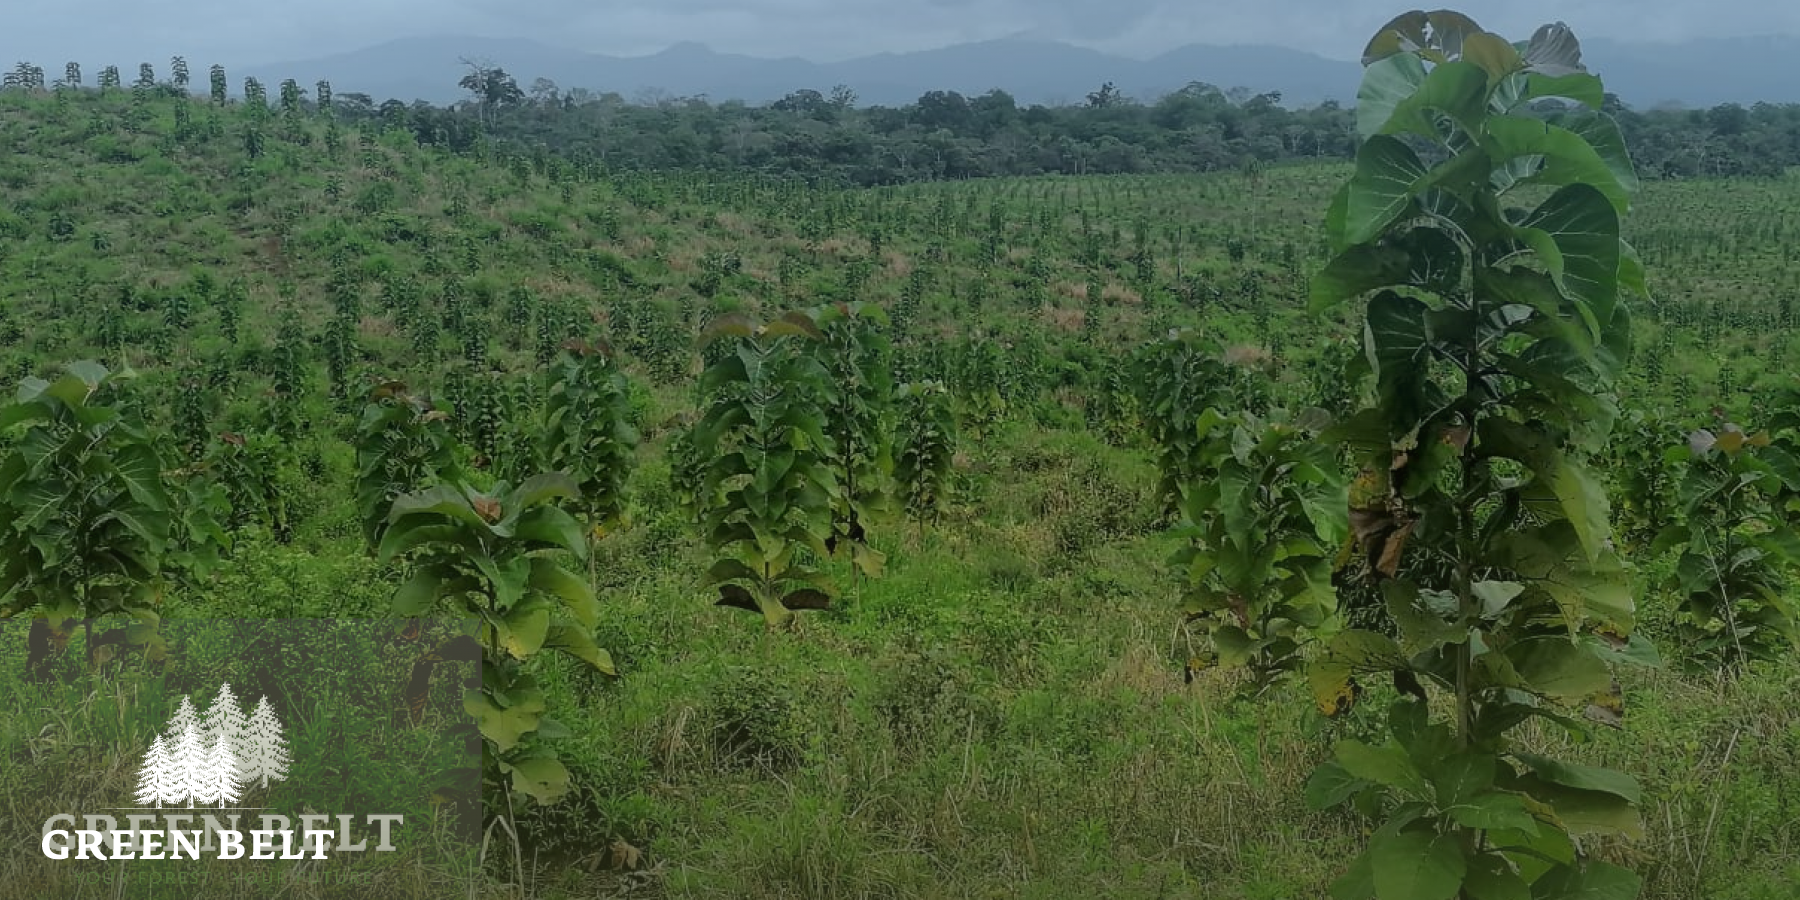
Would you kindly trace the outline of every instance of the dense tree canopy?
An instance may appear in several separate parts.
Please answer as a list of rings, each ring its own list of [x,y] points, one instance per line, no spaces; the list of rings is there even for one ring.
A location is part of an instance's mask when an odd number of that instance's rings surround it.
[[[478,98],[450,108],[390,101],[377,108],[365,97],[352,114],[385,115],[416,132],[421,142],[464,149],[476,141],[479,123],[493,138],[532,145],[554,152],[593,153],[607,166],[631,169],[744,169],[856,185],[1002,176],[1205,172],[1308,159],[1349,159],[1354,150],[1354,110],[1329,102],[1309,108],[1284,107],[1280,95],[1194,82],[1147,104],[1125,96],[1107,83],[1075,106],[1022,105],[1001,88],[975,96],[935,89],[903,107],[855,106],[853,91],[838,85],[829,95],[803,88],[763,107],[696,97],[641,97],[567,89],[538,78],[528,96],[500,69],[483,69],[463,81]],[[1772,175],[1800,162],[1800,104],[1727,104],[1705,110],[1636,110],[1608,97],[1640,172],[1649,177]]]
[[[998,176],[1194,173],[1313,159],[1350,159],[1355,149],[1354,110],[1330,101],[1307,109],[1282,106],[1281,95],[1195,82],[1147,103],[1131,98],[1107,82],[1073,105],[1022,105],[1001,88],[970,97],[951,90],[931,90],[904,107],[858,106],[854,90],[839,84],[826,93],[803,87],[765,106],[647,91],[634,98],[531,78],[529,90],[502,67],[470,60],[458,84],[471,98],[448,107],[346,92],[335,96],[334,112],[346,122],[376,118],[413,132],[420,144],[468,151],[483,137],[560,155],[592,157],[608,168],[627,170],[744,170],[854,186]],[[1725,104],[1709,109],[1633,109],[1609,94],[1606,108],[1618,121],[1639,173],[1649,178],[1777,174],[1800,161],[1800,104]],[[4,74],[8,89],[47,90],[42,68],[23,61]],[[79,85],[80,67],[70,62],[63,84]],[[173,83],[157,83],[153,91],[187,90]],[[222,72],[216,67],[212,94],[219,98]]]

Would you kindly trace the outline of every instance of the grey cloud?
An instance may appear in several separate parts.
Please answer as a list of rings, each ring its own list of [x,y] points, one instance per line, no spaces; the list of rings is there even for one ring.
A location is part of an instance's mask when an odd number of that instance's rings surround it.
[[[1408,4],[1354,0],[953,0],[414,0],[311,0],[304,4],[188,0],[179,6],[130,0],[86,0],[80,3],[16,4],[0,37],[0,66],[22,58],[50,68],[72,58],[91,68],[110,63],[132,68],[142,59],[164,67],[170,55],[183,54],[194,65],[291,59],[342,52],[401,37],[460,34],[528,38],[577,50],[621,54],[650,53],[679,41],[695,41],[719,51],[828,60],[1026,33],[1143,56],[1193,42],[1279,44],[1344,59],[1354,57],[1371,31]],[[1491,30],[1522,36],[1546,21],[1565,20],[1582,36],[1645,40],[1800,33],[1800,6],[1783,0],[1583,0],[1511,0],[1507,3],[1459,4]]]

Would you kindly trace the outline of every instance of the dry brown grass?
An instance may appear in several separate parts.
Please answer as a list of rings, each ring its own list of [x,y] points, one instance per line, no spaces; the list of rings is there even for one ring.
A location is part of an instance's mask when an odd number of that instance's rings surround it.
[[[832,237],[818,242],[815,246],[817,252],[842,259],[866,251],[866,242],[849,240],[844,238]]]
[[[741,216],[731,211],[719,211],[713,215],[713,221],[718,228],[735,237],[744,238],[751,237],[755,232],[755,227]]]
[[[1114,303],[1123,305],[1136,306],[1142,303],[1142,296],[1134,290],[1121,284],[1112,283],[1104,286],[1102,292],[1103,299],[1110,303]]]
[[[358,322],[358,334],[365,338],[388,339],[397,335],[398,331],[391,319],[385,316],[365,315]]]
[[[1082,308],[1046,307],[1041,313],[1049,326],[1064,333],[1075,333],[1080,331],[1086,323],[1088,311]]]

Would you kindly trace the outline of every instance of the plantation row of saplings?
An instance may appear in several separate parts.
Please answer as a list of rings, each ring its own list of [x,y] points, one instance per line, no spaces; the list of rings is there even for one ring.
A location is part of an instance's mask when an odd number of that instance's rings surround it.
[[[1339,899],[1634,897],[1639,876],[1588,853],[1596,836],[1639,833],[1640,789],[1629,775],[1534,754],[1519,736],[1528,720],[1574,731],[1626,722],[1613,666],[1660,664],[1635,622],[1634,586],[1620,549],[1674,554],[1684,663],[1731,671],[1791,649],[1797,636],[1785,592],[1800,551],[1800,391],[1757,432],[1724,423],[1665,448],[1653,427],[1609,443],[1620,409],[1614,388],[1631,355],[1632,301],[1646,298],[1643,266],[1619,232],[1636,179],[1596,78],[1581,69],[1575,38],[1559,25],[1512,45],[1451,12],[1396,18],[1368,47],[1356,168],[1326,215],[1331,260],[1311,283],[1315,313],[1357,302],[1363,351],[1347,360],[1341,410],[1283,408],[1259,375],[1223,357],[1210,339],[1182,330],[1149,344],[1122,370],[1130,413],[1155,449],[1164,499],[1186,548],[1175,558],[1188,618],[1211,648],[1191,664],[1243,668],[1253,689],[1302,676],[1326,715],[1342,714],[1376,677],[1399,687],[1382,742],[1342,739],[1305,788],[1314,807],[1347,805],[1373,823],[1367,847],[1331,889]],[[541,346],[543,401],[509,417],[507,397],[454,384],[448,409],[396,381],[375,390],[356,428],[357,500],[368,549],[399,572],[393,611],[409,618],[446,610],[481,620],[484,681],[465,701],[482,734],[488,794],[554,802],[570,788],[532,659],[557,650],[611,676],[614,666],[592,637],[598,612],[594,547],[619,525],[637,442],[629,379],[603,341]],[[842,596],[841,578],[880,578],[883,561],[870,536],[904,516],[927,528],[946,505],[961,414],[980,405],[933,380],[894,382],[887,315],[871,304],[831,303],[760,320],[727,314],[705,330],[695,413],[669,444],[673,482],[713,559],[704,577],[718,604],[755,612],[782,630]],[[233,521],[280,521],[279,501],[250,441],[230,432],[188,449],[193,462],[177,466],[131,404],[127,374],[81,361],[54,380],[27,379],[0,419],[11,438],[1,462],[0,615],[35,612],[30,668],[43,670],[79,620],[125,619],[89,645],[160,653],[156,611],[169,582],[203,578],[229,557]],[[1601,458],[1618,470],[1630,516],[1617,543]],[[325,343],[339,396],[350,382],[343,334]],[[1569,101],[1547,117],[1531,106],[1550,97]],[[301,367],[276,365],[277,382]]]

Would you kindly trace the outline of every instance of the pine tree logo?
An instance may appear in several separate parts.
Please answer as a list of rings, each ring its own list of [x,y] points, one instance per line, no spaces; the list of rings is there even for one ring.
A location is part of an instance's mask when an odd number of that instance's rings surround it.
[[[284,780],[289,759],[280,725],[266,696],[262,696],[252,713],[245,732],[245,755],[240,762],[245,781],[259,781],[257,787],[266,788],[270,780]]]
[[[137,802],[161,808],[165,805],[212,805],[222,807],[239,801],[250,788],[266,788],[271,780],[284,780],[289,759],[281,727],[266,696],[262,697],[251,714],[246,716],[229,684],[224,684],[203,718],[187,696],[182,699],[164,734],[157,735],[145,756],[138,778]]]

